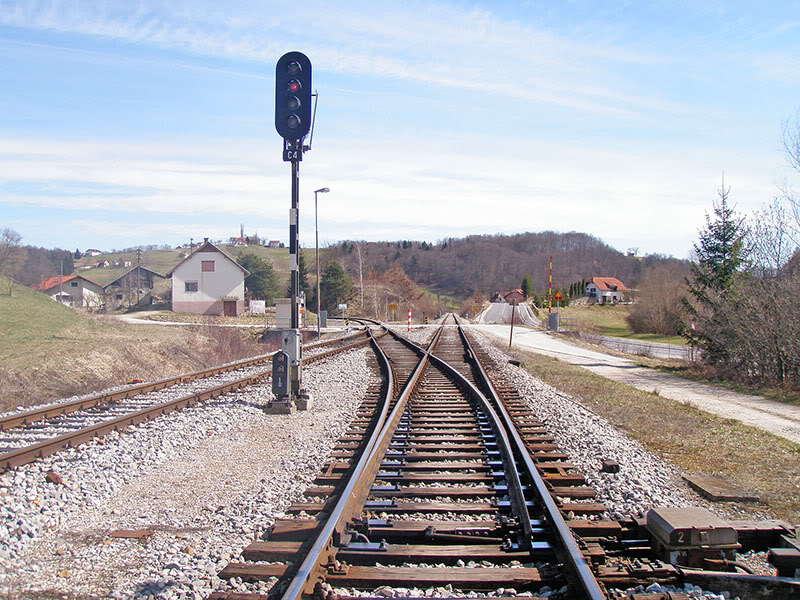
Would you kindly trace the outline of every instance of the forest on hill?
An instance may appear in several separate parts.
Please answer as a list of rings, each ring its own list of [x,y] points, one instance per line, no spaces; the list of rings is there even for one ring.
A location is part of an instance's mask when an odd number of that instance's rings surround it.
[[[596,237],[580,232],[561,233],[547,231],[509,235],[474,235],[461,238],[448,238],[435,244],[413,241],[373,242],[344,241],[326,249],[326,260],[337,259],[344,263],[350,273],[359,273],[359,252],[363,274],[377,272],[381,274],[397,264],[416,283],[463,299],[478,291],[488,296],[494,291],[506,291],[520,286],[526,274],[531,274],[536,293],[542,293],[548,286],[550,255],[553,259],[553,288],[568,288],[571,283],[597,276],[617,277],[629,286],[636,286],[647,271],[661,264],[683,262],[671,257],[652,255],[642,258],[620,252]]]

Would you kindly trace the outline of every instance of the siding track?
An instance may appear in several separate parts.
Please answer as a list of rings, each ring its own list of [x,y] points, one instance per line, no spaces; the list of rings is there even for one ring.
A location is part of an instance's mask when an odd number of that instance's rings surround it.
[[[271,374],[270,363],[273,353],[153,382],[144,383],[70,402],[61,403],[0,417],[0,471],[25,464],[67,448],[71,448],[113,431],[117,431],[240,389],[267,380]],[[305,362],[312,362],[370,343],[366,332],[359,333],[306,346]],[[173,398],[165,401],[157,392],[169,390]]]

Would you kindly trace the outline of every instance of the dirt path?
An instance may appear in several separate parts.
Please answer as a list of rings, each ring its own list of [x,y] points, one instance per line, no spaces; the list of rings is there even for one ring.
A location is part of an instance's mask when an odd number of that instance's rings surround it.
[[[648,392],[657,392],[660,396],[688,404],[705,411],[738,420],[800,444],[800,407],[768,400],[759,396],[740,393],[716,386],[695,382],[640,366],[630,360],[574,346],[543,332],[516,328],[513,342],[515,347],[548,355],[585,368],[597,374]],[[474,325],[475,329],[508,342],[509,327],[502,325]]]

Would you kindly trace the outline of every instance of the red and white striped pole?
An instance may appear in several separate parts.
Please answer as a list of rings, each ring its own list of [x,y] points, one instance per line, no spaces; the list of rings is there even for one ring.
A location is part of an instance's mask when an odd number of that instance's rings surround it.
[[[409,308],[408,313],[408,330],[410,333],[412,321],[412,312],[411,308]]]
[[[548,299],[548,313],[552,313],[552,255],[550,255],[549,270],[549,278]]]

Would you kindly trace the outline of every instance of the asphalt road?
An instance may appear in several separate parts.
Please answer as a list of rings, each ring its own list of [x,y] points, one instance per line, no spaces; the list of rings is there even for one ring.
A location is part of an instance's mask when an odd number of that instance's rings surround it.
[[[489,324],[493,323],[506,324],[511,324],[512,320],[512,305],[505,303],[491,303],[488,308],[479,315],[478,322]],[[528,305],[524,304],[516,305],[514,313],[514,319],[516,324],[522,324],[533,327],[540,327],[540,323],[533,315]]]
[[[513,342],[515,347],[544,354],[587,369],[597,374],[648,392],[657,391],[659,395],[721,416],[738,420],[800,444],[800,407],[776,402],[757,396],[735,392],[724,388],[695,382],[640,366],[630,360],[575,346],[542,331],[515,328]],[[470,327],[508,343],[510,329],[509,325],[479,324]]]

